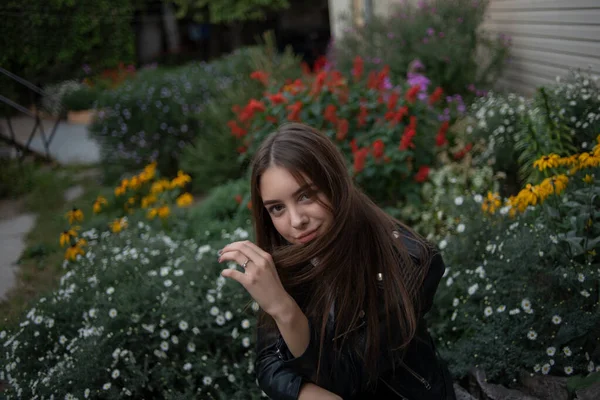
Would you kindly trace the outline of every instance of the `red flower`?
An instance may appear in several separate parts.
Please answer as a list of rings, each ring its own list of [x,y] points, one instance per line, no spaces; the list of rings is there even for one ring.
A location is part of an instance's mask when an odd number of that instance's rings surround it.
[[[250,74],[250,78],[253,79],[260,81],[263,85],[267,86],[268,84],[268,75],[266,72],[262,71],[255,71]]]
[[[337,109],[335,105],[331,104],[327,105],[324,111],[324,119],[327,121],[331,122],[332,124],[336,124],[338,119],[336,113]]]
[[[301,64],[302,73],[305,75],[310,75],[311,73],[310,67],[309,67],[307,63],[303,61]]]
[[[444,121],[440,127],[440,128],[436,137],[436,146],[440,147],[448,143],[447,139],[446,138],[446,133],[449,127],[449,123],[448,121]]]
[[[415,148],[415,146],[412,140],[416,133],[416,131],[410,127],[406,127],[399,146],[399,150],[403,151],[408,149],[409,148]]]
[[[326,76],[327,78],[327,72],[325,71],[320,71],[317,75],[313,83],[312,89],[311,91],[311,95],[315,95],[321,92],[323,85],[324,87]]]
[[[414,103],[416,99],[417,95],[421,89],[420,85],[417,84],[417,85],[412,86],[406,93],[406,101],[410,103]]]
[[[369,73],[367,87],[370,89],[376,89],[377,87],[377,75],[375,71],[372,71]]]
[[[363,59],[359,56],[357,55],[354,60],[353,65],[352,74],[354,78],[355,82],[356,81],[360,80],[363,74],[364,70],[364,64]]]
[[[409,127],[414,130],[416,130],[417,124],[417,117],[415,116],[410,116],[410,118]]]
[[[274,123],[272,124],[277,124],[278,122],[278,120],[276,116],[267,116],[265,119],[269,122]]]
[[[239,118],[241,122],[246,122],[252,118],[256,112],[262,112],[266,110],[264,103],[255,99],[251,99],[249,102],[239,114]]]
[[[355,138],[353,138],[350,143],[351,151],[353,154],[357,152],[358,150],[358,146]]]
[[[275,93],[277,94],[273,94],[267,95],[267,96],[273,105],[282,104],[287,102],[287,100],[283,94],[281,93]]]
[[[247,130],[243,128],[238,125],[237,121],[233,120],[231,120],[227,122],[227,124],[231,131],[232,135],[239,139],[247,134]]]
[[[324,56],[319,56],[316,60],[313,66],[313,71],[316,73],[320,71],[324,68],[327,63],[327,58]]]
[[[341,141],[345,139],[347,135],[349,127],[349,125],[348,120],[344,119],[342,119],[338,121],[337,126],[337,130],[336,139]]]
[[[366,125],[366,119],[368,116],[368,110],[366,106],[362,105],[360,105],[360,110],[358,116],[358,127],[362,127],[362,126]]]
[[[361,172],[364,168],[367,155],[368,155],[369,150],[368,146],[364,148],[358,149],[354,154],[354,170],[355,174]]]
[[[241,195],[239,194],[238,193],[235,197],[235,199],[236,203],[241,204],[242,200],[243,200]]]
[[[250,210],[252,210],[252,201],[249,201],[247,204],[247,208]]]
[[[416,173],[414,178],[416,182],[421,183],[427,180],[429,174],[430,168],[427,166],[420,166],[418,172]]]
[[[399,108],[396,112],[390,111],[386,113],[385,118],[391,122],[392,126],[394,126],[401,122],[403,119],[408,113],[408,108],[405,106]]]
[[[431,95],[430,94],[429,101],[429,105],[432,105],[436,103],[441,97],[443,93],[443,89],[441,87],[437,87]]]
[[[377,139],[373,144],[373,155],[376,159],[380,159],[384,154],[385,145],[382,139]]]
[[[375,86],[376,89],[382,89],[384,86],[385,78],[388,77],[390,68],[387,64],[378,74]]]
[[[300,122],[300,118],[299,116],[301,109],[302,111],[303,103],[300,101],[298,101],[293,104],[286,107],[290,112],[288,115],[288,119],[289,121],[293,121]]]
[[[240,154],[242,154],[246,153],[247,149],[245,146],[240,146],[237,148],[237,152]]]
[[[468,143],[463,149],[459,151],[454,154],[454,158],[455,160],[459,160],[463,158],[472,148],[472,143]]]
[[[393,92],[390,96],[388,100],[387,106],[388,112],[393,110],[396,108],[399,97],[399,95],[397,92]]]

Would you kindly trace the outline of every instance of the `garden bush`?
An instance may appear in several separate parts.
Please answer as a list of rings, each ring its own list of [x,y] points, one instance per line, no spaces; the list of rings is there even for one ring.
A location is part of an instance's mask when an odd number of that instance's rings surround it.
[[[335,67],[345,72],[350,72],[355,54],[361,54],[365,59],[365,69],[369,71],[378,69],[383,65],[389,65],[392,82],[398,82],[408,78],[417,78],[416,73],[420,72],[428,78],[432,87],[440,86],[449,94],[459,94],[471,98],[490,88],[502,73],[509,51],[510,40],[504,34],[494,38],[481,27],[489,2],[485,0],[434,0],[414,2],[406,1],[396,6],[390,16],[375,16],[363,27],[348,28],[340,39],[334,43],[328,57]]]
[[[475,101],[470,109],[470,122],[466,128],[473,141],[484,141],[487,147],[475,157],[478,165],[491,165],[496,172],[506,173],[506,184],[502,194],[508,195],[525,181],[539,179],[540,175],[533,166],[533,161],[546,154],[567,155],[574,151],[589,149],[600,129],[600,90],[595,79],[588,73],[572,70],[564,81],[559,79],[557,83],[538,88],[532,99],[526,99],[513,93],[505,94],[491,93]]]
[[[599,342],[600,317],[598,313],[600,266],[600,186],[597,175],[600,164],[600,135],[593,151],[562,157],[555,155],[540,158],[533,165],[547,177],[538,184],[527,184],[518,194],[503,201],[498,193],[467,195],[447,198],[448,204],[443,207],[451,216],[446,235],[436,237],[448,267],[438,291],[435,311],[431,316],[432,328],[442,353],[447,359],[455,377],[464,377],[473,366],[484,369],[490,381],[512,385],[524,374],[535,374],[571,377],[581,377],[600,370],[600,351]]]
[[[246,162],[252,156],[264,138],[285,121],[300,121],[321,130],[336,143],[348,162],[348,167],[358,185],[383,206],[395,206],[400,202],[408,201],[418,204],[420,185],[427,180],[430,168],[440,165],[439,155],[450,150],[454,150],[457,145],[451,125],[462,110],[454,97],[444,97],[442,89],[436,88],[422,97],[420,85],[393,87],[389,84],[389,70],[386,66],[380,71],[372,71],[367,77],[363,70],[363,60],[357,56],[354,63],[353,75],[346,76],[337,71],[322,70],[315,75],[304,75],[282,86],[276,83],[268,83],[267,94],[237,107],[237,117],[228,123],[232,134],[239,139],[240,162]]]
[[[133,223],[121,232],[89,230],[80,235],[89,242],[85,255],[65,264],[65,273],[61,280],[59,289],[50,295],[42,298],[32,307],[15,330],[0,332],[2,346],[0,379],[9,384],[2,396],[7,399],[28,398],[166,398],[256,399],[261,396],[253,375],[254,314],[258,305],[249,306],[251,299],[238,283],[226,280],[218,274],[224,266],[218,264],[216,251],[230,241],[245,239],[248,233],[241,229],[231,233],[208,234],[200,240],[173,237],[142,222]]]

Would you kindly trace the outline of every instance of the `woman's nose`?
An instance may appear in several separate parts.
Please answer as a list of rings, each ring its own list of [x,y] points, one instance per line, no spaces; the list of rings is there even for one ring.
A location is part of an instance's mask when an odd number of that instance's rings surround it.
[[[294,210],[290,210],[291,219],[291,223],[292,227],[296,229],[304,227],[307,223],[308,221],[308,217],[302,210],[296,209],[292,209]]]

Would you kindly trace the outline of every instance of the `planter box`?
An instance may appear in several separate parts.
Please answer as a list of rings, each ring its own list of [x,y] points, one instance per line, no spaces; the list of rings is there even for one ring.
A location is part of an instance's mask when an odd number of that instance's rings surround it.
[[[95,118],[96,114],[94,110],[83,110],[81,111],[69,111],[67,117],[67,121],[70,123],[79,124],[83,124],[87,125],[93,122],[94,118]]]

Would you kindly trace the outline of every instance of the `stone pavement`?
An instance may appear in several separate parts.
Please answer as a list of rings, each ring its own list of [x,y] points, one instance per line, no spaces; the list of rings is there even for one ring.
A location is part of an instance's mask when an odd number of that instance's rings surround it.
[[[0,302],[4,299],[9,290],[14,286],[15,282],[16,264],[25,248],[25,238],[28,233],[34,226],[36,219],[36,215],[28,213],[21,213],[20,202],[13,200],[0,201]]]
[[[66,121],[60,121],[49,148],[50,152],[50,157],[59,163],[65,165],[71,165],[75,164],[82,165],[97,164],[100,160],[100,150],[98,144],[90,138],[87,125],[81,124],[73,124]],[[35,124],[35,120],[31,117],[27,116],[11,117],[12,126],[15,132],[17,142],[24,145],[27,141]],[[29,147],[42,154],[45,155],[45,150],[42,139],[38,129]],[[43,119],[42,124],[46,138],[48,138],[55,123],[55,120],[49,120]],[[6,119],[0,117],[0,132],[5,136],[10,135]]]

